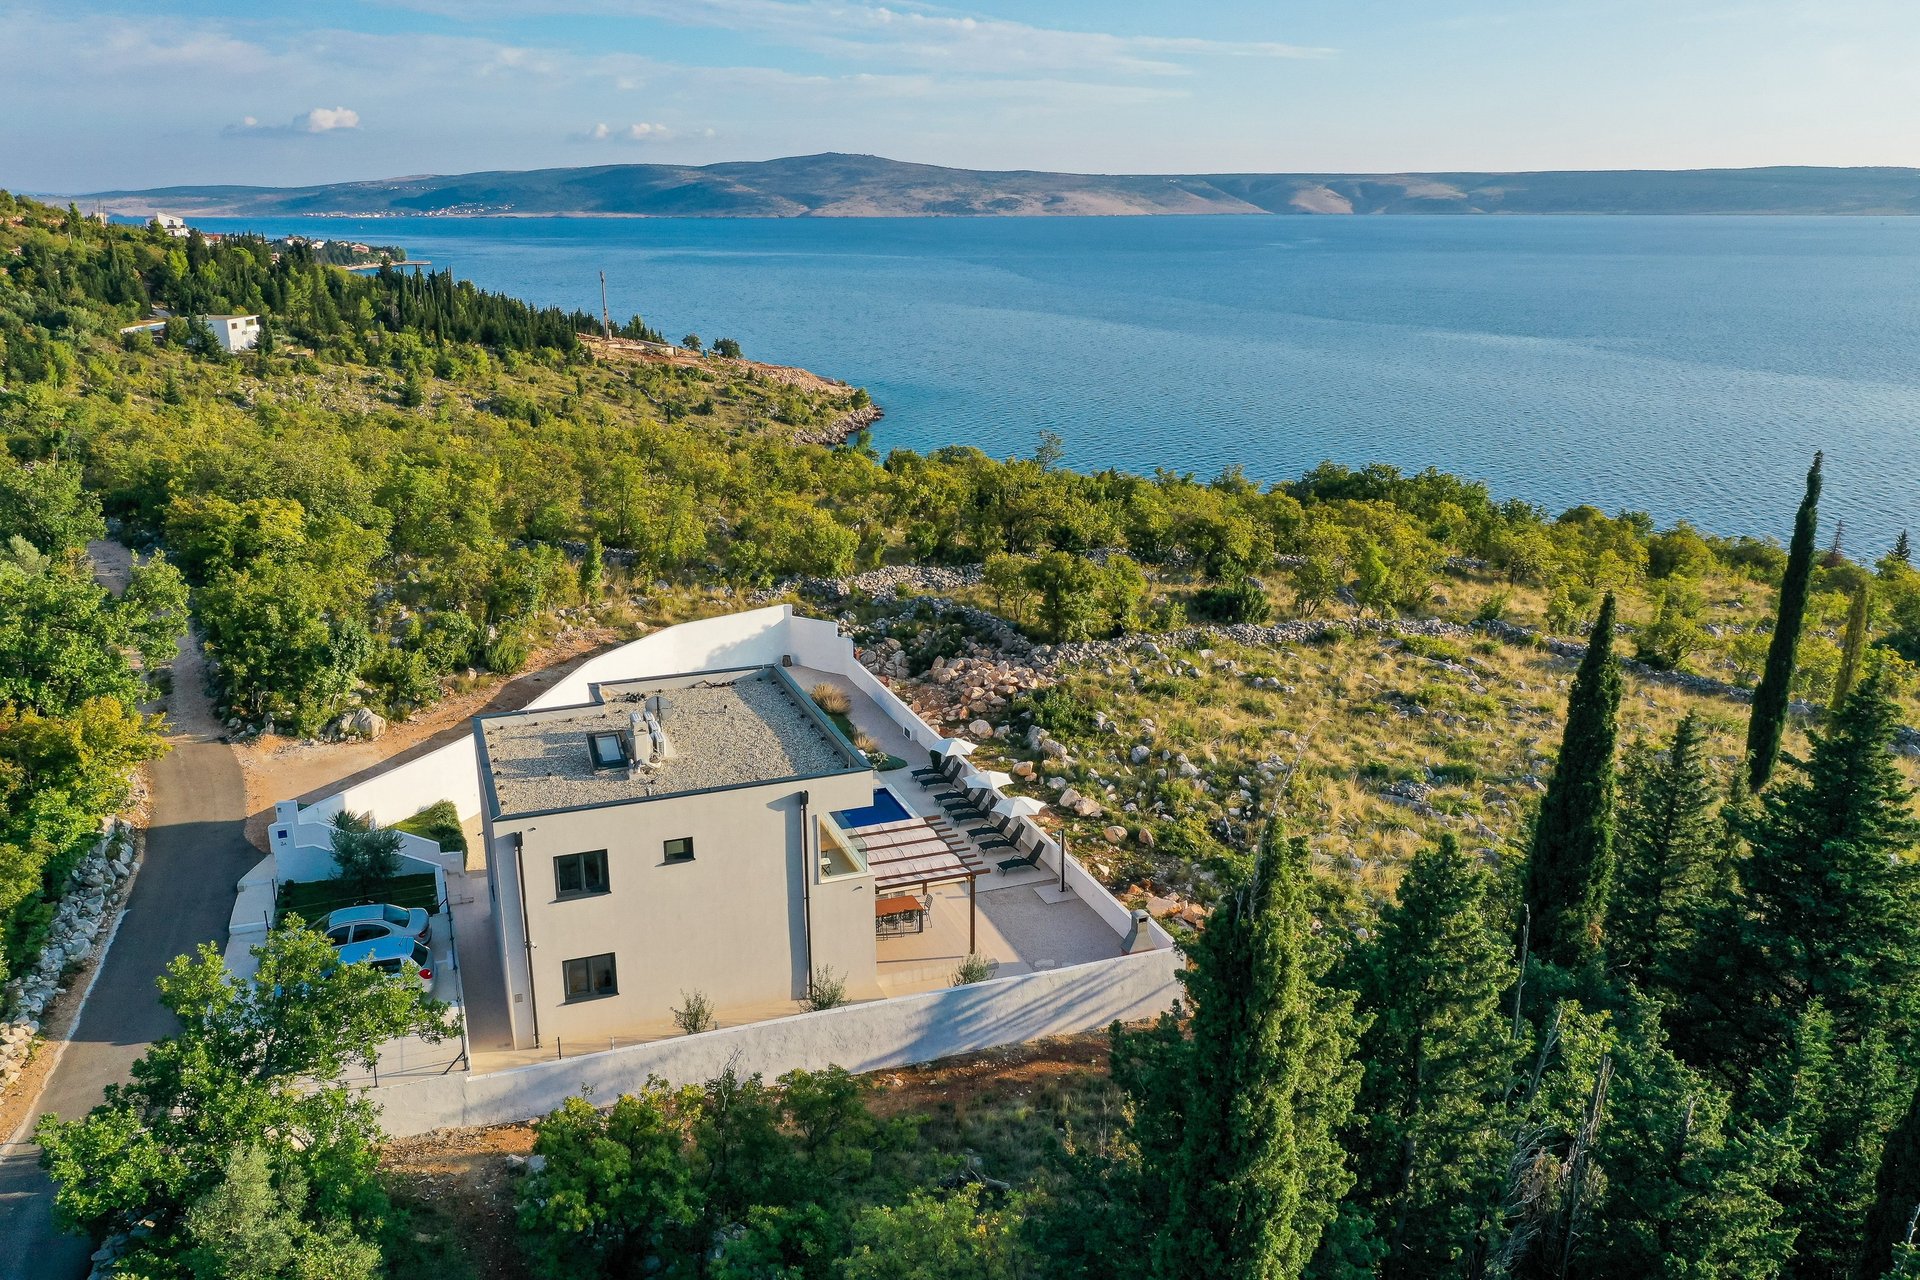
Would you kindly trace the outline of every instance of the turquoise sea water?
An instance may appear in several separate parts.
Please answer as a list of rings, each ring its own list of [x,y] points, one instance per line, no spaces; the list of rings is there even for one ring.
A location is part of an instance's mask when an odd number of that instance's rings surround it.
[[[670,335],[734,336],[754,358],[803,365],[868,387],[888,413],[875,432],[878,448],[970,443],[996,454],[1029,453],[1043,430],[1059,432],[1074,466],[1215,473],[1233,463],[1262,480],[1290,478],[1324,458],[1446,469],[1487,481],[1497,494],[1561,508],[1581,501],[1691,520],[1719,532],[1785,535],[1811,451],[1828,450],[1828,516],[1846,519],[1849,550],[1872,555],[1920,514],[1920,218],[1392,217],[1358,219],[1227,217],[1079,219],[710,220],[266,219],[251,228],[394,243],[491,289],[596,312],[603,269],[616,320],[637,311]]]

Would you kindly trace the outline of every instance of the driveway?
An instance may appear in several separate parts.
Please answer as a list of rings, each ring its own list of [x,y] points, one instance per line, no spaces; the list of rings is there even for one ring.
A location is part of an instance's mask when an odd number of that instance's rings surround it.
[[[175,1020],[158,1004],[154,982],[173,958],[207,941],[223,947],[236,882],[260,856],[244,839],[245,791],[234,751],[222,742],[204,694],[198,645],[189,639],[175,667],[172,750],[149,768],[153,810],[143,860],[116,936],[77,1024],[32,1113],[78,1117],[102,1100],[105,1085],[128,1079],[130,1067],[150,1042],[175,1030]],[[84,1238],[57,1234],[52,1221],[51,1185],[38,1166],[38,1148],[26,1142],[5,1146],[0,1165],[0,1280],[62,1280],[87,1274],[90,1250]],[[20,1136],[31,1137],[31,1120]]]

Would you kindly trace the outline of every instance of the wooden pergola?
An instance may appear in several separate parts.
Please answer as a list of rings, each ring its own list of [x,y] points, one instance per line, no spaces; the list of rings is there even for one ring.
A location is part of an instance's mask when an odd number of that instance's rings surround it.
[[[875,896],[913,887],[926,891],[937,885],[965,881],[968,887],[969,915],[969,955],[977,950],[977,879],[987,868],[976,853],[962,841],[942,835],[922,819],[917,818],[858,828],[851,833],[875,876]]]

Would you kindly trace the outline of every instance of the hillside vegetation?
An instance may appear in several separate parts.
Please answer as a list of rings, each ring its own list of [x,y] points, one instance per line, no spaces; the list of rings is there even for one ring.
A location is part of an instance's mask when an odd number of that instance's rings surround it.
[[[1479,173],[1095,175],[1022,171],[972,171],[860,155],[830,154],[696,166],[636,164],[396,178],[292,188],[229,186],[98,192],[84,197],[126,214],[275,215],[543,215],[576,214],[677,217],[1150,215],[1155,214],[1578,213],[1601,214],[1912,214],[1920,211],[1920,169],[1784,167],[1741,169]]]
[[[570,1101],[538,1125],[513,1227],[535,1274],[792,1280],[1272,1278],[1863,1280],[1920,1268],[1906,1235],[1920,1196],[1920,830],[1905,743],[1920,639],[1920,579],[1904,537],[1864,565],[1817,539],[1822,466],[1815,457],[1788,547],[1582,506],[1556,515],[1445,474],[1323,466],[1290,483],[1063,470],[1057,440],[1006,461],[957,445],[928,455],[802,441],[858,404],[858,393],[778,383],[733,360],[599,363],[569,317],[436,277],[355,276],[249,239],[179,241],[0,196],[0,906],[17,963],[72,853],[161,740],[141,706],[192,610],[234,728],[315,733],[362,704],[405,715],[476,671],[512,672],[561,614],[640,626],[780,598],[827,599],[906,676],[1015,653],[1046,678],[993,705],[982,750],[1098,800],[1074,841],[1146,898],[1182,894],[1186,999],[1153,1026],[1113,1029],[1108,1067],[1016,1114],[957,1129],[905,1121],[838,1070]],[[182,1021],[101,1109],[40,1127],[64,1218],[128,1251],[126,1275],[459,1275],[463,1244],[377,1175],[378,1116],[341,1078],[395,1034],[452,1035],[444,1009],[333,954],[293,919],[266,936],[254,979],[233,979],[212,947],[171,967],[161,996]],[[108,531],[144,552],[123,596],[94,585],[82,548]],[[190,316],[239,309],[264,315],[263,350],[224,357]],[[158,343],[117,330],[156,304],[175,312]]]

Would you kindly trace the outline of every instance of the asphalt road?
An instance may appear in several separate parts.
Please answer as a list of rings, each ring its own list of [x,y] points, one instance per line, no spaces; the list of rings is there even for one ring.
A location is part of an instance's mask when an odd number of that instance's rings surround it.
[[[176,736],[172,751],[151,766],[152,815],[142,864],[119,929],[71,1039],[38,1100],[35,1114],[81,1115],[102,1100],[105,1085],[128,1079],[130,1067],[152,1040],[170,1033],[177,1024],[158,1002],[154,982],[173,958],[207,941],[223,947],[237,880],[262,856],[244,840],[245,790],[235,752],[209,733]],[[58,1234],[52,1220],[51,1185],[38,1166],[38,1149],[24,1143],[0,1155],[0,1280],[58,1280],[86,1275],[91,1248],[83,1238]],[[196,671],[174,698],[201,698]],[[179,721],[205,723],[205,717],[186,714]]]

